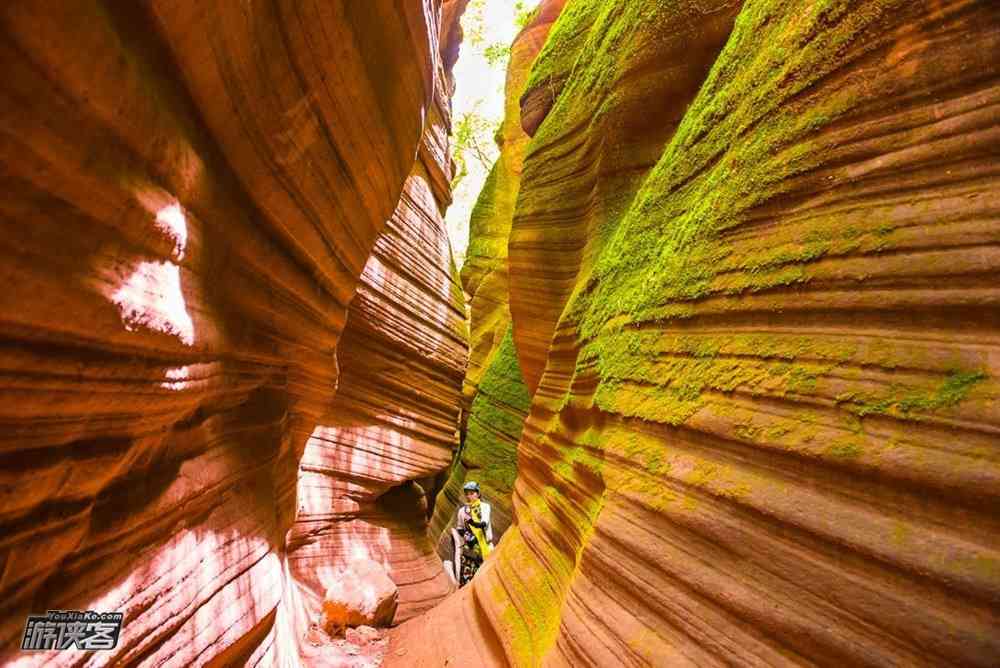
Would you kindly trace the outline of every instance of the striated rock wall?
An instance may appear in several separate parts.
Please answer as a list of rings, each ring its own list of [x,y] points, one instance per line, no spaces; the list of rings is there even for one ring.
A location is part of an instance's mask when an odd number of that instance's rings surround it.
[[[536,62],[522,101],[522,123],[534,136],[526,152],[508,250],[513,341],[533,400],[519,447],[514,524],[472,586],[396,633],[408,666],[433,665],[441,655],[471,665],[989,665],[1000,657],[1000,459],[1000,385],[1000,218],[996,145],[1000,128],[1000,8],[984,0],[791,2],[778,0],[610,3],[569,0]],[[452,636],[425,633],[448,624],[459,627]]]
[[[13,660],[28,612],[73,608],[123,611],[122,641],[113,653],[18,654],[19,663],[203,665],[296,663],[305,596],[298,586],[307,556],[338,557],[337,547],[301,535],[315,496],[336,496],[314,485],[316,469],[335,469],[354,500],[353,544],[371,550],[388,540],[391,567],[410,615],[446,590],[435,566],[410,477],[430,476],[449,462],[463,367],[462,313],[438,210],[448,201],[447,102],[451,85],[439,52],[456,53],[458,37],[441,13],[456,21],[464,2],[172,2],[151,0],[143,3],[5,3],[0,10],[0,157],[3,293],[0,297],[0,634],[5,662]],[[325,450],[329,426],[349,431],[332,463]],[[339,356],[345,397],[335,402]],[[393,485],[401,487],[380,504],[374,499]],[[396,512],[402,496],[417,513]],[[303,521],[295,523],[297,487]],[[288,529],[296,542],[286,561]]]
[[[462,484],[471,478],[482,484],[485,499],[492,504],[495,534],[498,538],[511,522],[511,494],[516,473],[516,448],[530,401],[513,346],[509,308],[507,247],[528,137],[521,127],[519,100],[532,65],[565,0],[544,0],[539,5],[533,17],[513,41],[505,86],[505,116],[498,138],[501,150],[472,212],[470,222],[470,245],[461,276],[470,307],[470,356],[463,388],[464,406],[462,447],[439,498],[431,524],[431,535],[437,537],[439,554],[445,559],[453,559],[452,540],[449,533],[458,505],[464,503]]]
[[[452,589],[427,536],[428,505],[435,491],[404,482],[431,478],[449,466],[456,440],[462,381],[467,359],[467,337],[463,299],[445,228],[422,162],[418,162],[406,183],[400,204],[378,242],[361,278],[337,352],[341,374],[335,400],[308,440],[300,466],[297,518],[289,537],[290,570],[303,587],[314,619],[334,569],[353,559],[370,559],[385,566],[401,591],[396,620],[401,621],[432,605]],[[395,487],[389,499],[382,496]]]
[[[470,241],[466,260],[461,273],[463,286],[469,297],[471,326],[469,367],[464,388],[468,409],[483,375],[489,366],[510,323],[508,287],[509,282],[507,249],[524,160],[524,154],[529,138],[521,126],[519,99],[524,88],[532,65],[566,0],[544,0],[539,6],[535,16],[513,40],[505,85],[505,115],[498,138],[501,150],[472,212],[470,220]]]
[[[622,216],[651,167],[655,165],[727,38],[740,2],[714,0],[698,3],[631,3],[569,2],[558,25],[533,67],[522,98],[522,125],[534,138],[527,150],[521,189],[510,235],[510,309],[515,321],[514,335],[528,387],[534,394],[549,357],[566,354],[550,348],[557,322],[572,293],[586,282],[587,273],[614,226],[612,222]]]

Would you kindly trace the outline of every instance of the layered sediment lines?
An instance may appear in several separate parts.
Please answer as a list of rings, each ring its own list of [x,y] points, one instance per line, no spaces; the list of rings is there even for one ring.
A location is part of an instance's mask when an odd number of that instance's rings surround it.
[[[428,476],[446,465],[460,387],[462,335],[438,207],[447,197],[446,102],[451,89],[438,51],[442,9],[437,2],[179,2],[60,3],[58,12],[35,3],[6,3],[0,11],[2,215],[4,291],[0,299],[0,491],[0,579],[3,661],[13,660],[28,613],[59,609],[122,611],[125,617],[121,641],[114,652],[17,655],[25,663],[200,665],[212,661],[251,665],[296,662],[297,618],[287,609],[299,597],[285,562],[285,538],[294,521],[300,461],[310,439],[329,420],[338,381],[338,354],[354,397],[375,401],[359,381],[367,342],[389,376],[379,387],[403,395],[419,383],[424,396],[388,405],[378,417],[406,434],[408,452],[386,446],[377,472],[344,471],[362,480],[368,501],[395,484],[414,492],[406,477]],[[389,565],[417,593],[432,564],[421,521],[396,513],[386,532],[402,554]],[[385,337],[337,349],[363,269],[361,304],[354,309]],[[370,434],[347,444],[370,448],[379,438]],[[453,26],[444,31],[451,54],[457,47]],[[455,18],[463,2],[447,2],[444,10]],[[435,170],[413,168],[417,152]]]
[[[535,136],[529,147],[510,237],[510,309],[516,323],[514,336],[528,388],[534,393],[547,362],[555,326],[573,291],[586,283],[587,273],[612,227],[608,221],[621,216],[651,167],[656,163],[727,38],[740,2],[714,0],[696,5],[675,2],[614,4],[591,2],[569,2],[560,17],[560,29],[552,34],[531,72],[522,97],[524,128]]]
[[[516,37],[511,46],[511,53],[505,85],[505,116],[499,132],[500,155],[495,163],[471,214],[467,257],[461,273],[463,286],[469,296],[470,316],[470,361],[464,389],[469,408],[480,381],[490,364],[510,323],[509,302],[508,245],[523,165],[525,151],[529,138],[522,128],[519,101],[531,68],[565,0],[543,0],[533,18]]]
[[[480,482],[485,499],[492,505],[494,535],[499,537],[512,520],[511,494],[516,476],[516,448],[530,401],[511,339],[509,303],[507,248],[528,137],[521,125],[519,100],[533,62],[565,0],[544,0],[513,42],[505,85],[505,117],[499,133],[500,154],[471,213],[467,259],[461,273],[463,287],[470,300],[470,351],[468,369],[464,380],[463,433],[460,451],[437,503],[431,526],[442,559],[453,559],[453,546],[449,531],[462,498],[462,484],[469,479]]]
[[[1000,183],[996,151],[1000,121],[1000,10],[989,1],[608,3],[569,0],[536,62],[522,101],[522,120],[531,132],[508,246],[513,339],[533,401],[519,447],[513,526],[469,589],[397,632],[411,666],[456,653],[446,637],[428,639],[425,629],[460,622],[480,644],[457,657],[483,665],[994,665],[1000,653],[1000,451],[1000,385],[1000,210],[993,194]]]
[[[334,571],[351,560],[364,559],[381,563],[401,590],[397,623],[431,606],[452,589],[427,536],[428,507],[437,490],[412,484],[394,490],[390,499],[378,502],[388,489],[422,478],[429,487],[438,473],[449,466],[456,441],[462,382],[467,357],[464,303],[442,216],[420,161],[406,183],[399,206],[379,240],[361,278],[337,352],[341,375],[336,398],[308,441],[300,467],[297,518],[289,537],[290,570],[303,587],[314,619]]]

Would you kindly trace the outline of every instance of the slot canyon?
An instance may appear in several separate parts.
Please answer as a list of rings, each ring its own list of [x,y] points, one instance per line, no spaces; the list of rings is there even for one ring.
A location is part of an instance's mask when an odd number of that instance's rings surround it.
[[[1000,666],[1000,3],[990,0],[539,0],[510,43],[496,158],[468,218],[469,248],[459,268],[445,220],[457,178],[453,103],[468,0],[13,0],[0,4],[0,268],[0,664],[14,666],[532,667],[537,666]],[[53,611],[121,612],[118,639],[110,649],[25,649],[29,618]],[[452,574],[452,525],[471,479],[491,505],[496,545],[472,581],[459,588]],[[377,637],[363,652],[338,636],[368,624],[333,624],[332,592],[358,586],[372,600],[375,581],[391,590],[374,615]]]

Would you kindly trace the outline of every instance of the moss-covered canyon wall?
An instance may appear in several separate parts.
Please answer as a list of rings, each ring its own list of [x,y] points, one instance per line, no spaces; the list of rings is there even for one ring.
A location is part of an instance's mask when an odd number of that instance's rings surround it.
[[[513,44],[499,159],[474,211],[468,264],[456,273],[442,217],[451,197],[450,106],[465,0],[83,1],[0,5],[0,267],[0,662],[21,665],[334,665],[364,661],[318,631],[325,594],[355,562],[384,569],[398,600],[385,666],[996,666],[1000,655],[1000,61],[1000,4],[981,0],[544,0]],[[466,479],[480,480],[504,537],[472,584],[455,592],[436,555]],[[119,646],[108,652],[18,652],[27,616],[53,609],[121,611],[125,618]]]
[[[530,400],[513,342],[509,302],[508,246],[526,149],[530,138],[521,126],[519,100],[532,66],[565,0],[544,0],[513,42],[505,85],[505,117],[497,137],[501,151],[471,213],[468,255],[461,273],[463,287],[469,299],[470,331],[469,363],[463,386],[464,406],[462,445],[437,503],[431,528],[438,541],[439,554],[445,559],[452,559],[452,541],[449,531],[462,498],[462,484],[467,480],[478,480],[494,512],[494,533],[499,537],[512,522],[511,496],[517,473],[516,452]]]
[[[399,631],[409,662],[442,655],[477,665],[921,665],[993,666],[1000,655],[1000,411],[1000,291],[1000,221],[997,141],[1000,133],[1000,6],[981,0],[895,2],[890,0],[602,1],[568,0],[531,69],[518,112],[529,135],[506,249],[512,340],[531,401],[517,453],[513,527],[472,585]],[[419,635],[451,623],[455,634]]]

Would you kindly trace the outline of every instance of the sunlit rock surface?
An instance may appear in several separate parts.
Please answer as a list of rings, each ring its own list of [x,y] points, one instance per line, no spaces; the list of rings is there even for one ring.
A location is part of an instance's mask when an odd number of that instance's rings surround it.
[[[393,512],[391,521],[359,519],[380,492],[447,467],[456,421],[464,353],[461,307],[438,208],[447,202],[447,100],[451,85],[438,52],[442,9],[437,2],[151,2],[4,3],[0,10],[0,163],[4,291],[0,295],[0,559],[1,661],[23,664],[293,665],[308,606],[285,557],[286,533],[293,528],[300,464],[304,451],[338,472],[357,500],[354,542],[369,551],[389,545],[388,570],[400,580],[400,610],[426,605],[444,592],[421,518]],[[16,654],[27,613],[51,609],[96,609],[126,614],[120,645],[111,653]],[[358,453],[323,458],[331,426],[351,433],[340,442]],[[345,406],[354,400],[357,413],[332,417],[341,357]],[[360,277],[347,334],[344,349],[337,349]],[[455,21],[463,2],[447,2],[445,9]],[[393,397],[365,392],[366,380]],[[383,336],[363,339],[366,326]]]
[[[509,326],[507,249],[523,165],[525,149],[529,138],[521,128],[519,98],[524,88],[533,62],[565,0],[547,0],[541,3],[534,18],[516,37],[511,47],[511,54],[505,86],[505,118],[499,134],[500,156],[494,165],[472,212],[470,222],[470,239],[466,261],[461,271],[463,286],[469,296],[471,325],[469,370],[466,377],[464,392],[470,403],[482,376],[490,364]]]
[[[406,183],[399,206],[377,244],[361,278],[337,352],[341,374],[336,398],[308,440],[300,468],[297,518],[289,537],[289,557],[292,573],[303,587],[312,617],[329,584],[330,572],[348,559],[369,559],[382,565],[401,589],[397,622],[430,607],[452,589],[426,534],[429,504],[435,490],[406,482],[422,478],[429,487],[438,473],[449,466],[456,443],[462,379],[467,357],[464,306],[443,220],[420,162]]]
[[[359,558],[349,560],[332,574],[331,582],[323,598],[323,629],[332,635],[338,635],[347,628],[387,626],[391,623],[398,605],[398,588],[383,566],[370,559]]]
[[[492,505],[494,533],[498,538],[512,520],[511,494],[516,473],[516,451],[530,399],[522,377],[511,339],[508,287],[507,246],[528,137],[521,128],[519,102],[530,68],[565,0],[547,0],[540,4],[531,20],[516,37],[512,45],[505,87],[505,117],[499,137],[501,151],[473,209],[470,221],[470,243],[461,274],[463,287],[469,298],[470,322],[470,357],[463,387],[464,402],[462,450],[437,501],[431,528],[432,535],[438,538],[438,550],[443,559],[453,560],[453,548],[450,530],[459,504],[464,502],[461,484],[470,479],[480,482],[485,499]]]
[[[513,339],[533,401],[519,448],[514,525],[471,586],[395,632],[389,666],[437,666],[445,656],[460,665],[824,665],[993,666],[1000,655],[1000,402],[1000,218],[996,148],[1000,132],[1000,6],[985,0],[805,2],[604,2],[569,0],[536,62],[522,101],[523,126],[535,135],[527,149],[510,239],[509,270]]]

